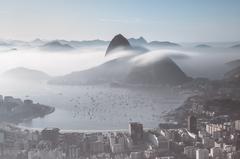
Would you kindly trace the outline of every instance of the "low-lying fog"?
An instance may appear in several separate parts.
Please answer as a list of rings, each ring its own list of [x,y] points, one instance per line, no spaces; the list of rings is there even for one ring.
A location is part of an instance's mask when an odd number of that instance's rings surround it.
[[[49,105],[56,107],[56,111],[44,118],[26,122],[20,125],[32,127],[57,127],[65,129],[120,129],[127,128],[128,121],[138,121],[143,123],[145,127],[155,127],[161,120],[161,116],[164,112],[177,107],[185,100],[188,95],[178,93],[173,89],[151,88],[127,88],[113,87],[107,84],[90,86],[65,86],[49,85],[44,82],[28,82],[15,79],[9,80],[0,77],[0,94],[5,95],[10,95],[24,99],[28,98],[32,99],[36,102]],[[96,66],[109,60],[118,57],[104,57],[105,53],[106,47],[97,47],[77,49],[73,51],[61,52],[51,52],[41,51],[35,48],[24,48],[10,49],[3,46],[0,50],[0,74],[8,70],[18,67],[23,67],[42,71],[52,76],[58,76],[67,74],[76,71],[82,70]],[[150,59],[157,58],[165,54],[170,56],[188,76],[195,77],[205,77],[213,79],[220,79],[226,71],[230,69],[225,63],[240,58],[239,50],[221,47],[215,48],[182,48],[152,50]]]
[[[0,66],[0,74],[10,69],[18,67],[23,67],[42,71],[52,76],[57,76],[64,75],[70,73],[74,71],[78,71],[93,67],[114,58],[117,58],[117,56],[109,57],[104,57],[105,53],[106,47],[98,47],[78,49],[73,51],[61,52],[51,52],[41,51],[37,49],[26,49],[12,50],[5,48],[0,48],[0,57],[1,61]],[[205,77],[213,79],[217,79],[222,77],[225,72],[230,69],[225,63],[240,58],[239,51],[238,49],[232,49],[228,48],[220,47],[217,48],[202,48],[198,49],[190,48],[160,49],[152,51],[152,58],[156,58],[160,55],[169,55],[181,68],[187,75],[194,77]]]
[[[2,73],[10,69],[12,69],[18,67],[23,67],[33,69],[40,70],[49,74],[53,76],[57,75],[61,75],[69,73],[73,71],[77,71],[91,67],[96,65],[102,62],[104,49],[100,48],[98,49],[100,50],[92,49],[83,49],[75,51],[63,52],[52,52],[40,51],[37,49],[27,49],[8,51],[3,51],[5,50],[0,51],[1,64],[0,65],[0,72]]]

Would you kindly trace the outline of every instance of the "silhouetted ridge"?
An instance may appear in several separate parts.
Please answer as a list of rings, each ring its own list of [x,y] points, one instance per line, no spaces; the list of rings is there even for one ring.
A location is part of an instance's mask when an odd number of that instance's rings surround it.
[[[67,44],[63,44],[59,41],[55,40],[56,41],[52,41],[41,46],[40,48],[47,51],[69,51],[74,49],[73,47]]]
[[[111,41],[107,49],[105,56],[107,55],[116,49],[120,48],[125,49],[130,49],[132,48],[129,42],[123,35],[119,34],[115,36]]]
[[[152,47],[179,47],[182,46],[176,43],[165,41],[151,41],[148,45]]]
[[[206,44],[200,44],[195,46],[197,48],[211,48],[211,46]]]

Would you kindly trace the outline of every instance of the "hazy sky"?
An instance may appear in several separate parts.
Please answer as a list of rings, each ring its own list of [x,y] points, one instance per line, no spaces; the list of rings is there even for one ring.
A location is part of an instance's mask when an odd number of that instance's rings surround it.
[[[95,38],[110,40],[116,33],[121,33],[129,37],[136,37],[143,36],[148,40],[168,40],[178,42],[222,41],[240,41],[240,0],[0,0],[0,38],[5,39],[16,39],[31,40],[36,38],[51,39],[66,39],[70,40],[97,39]]]

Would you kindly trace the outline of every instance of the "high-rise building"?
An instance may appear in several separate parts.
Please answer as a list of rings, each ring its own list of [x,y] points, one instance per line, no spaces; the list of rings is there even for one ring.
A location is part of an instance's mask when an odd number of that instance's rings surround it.
[[[143,125],[141,123],[133,122],[131,123],[129,123],[129,133],[132,139],[134,144],[136,144],[140,143],[143,139]]]
[[[196,117],[195,117],[191,115],[191,116],[188,117],[188,130],[192,133],[197,134],[197,121]]]

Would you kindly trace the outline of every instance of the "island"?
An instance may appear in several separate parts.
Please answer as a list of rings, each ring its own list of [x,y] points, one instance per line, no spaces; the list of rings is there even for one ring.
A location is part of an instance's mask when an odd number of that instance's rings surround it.
[[[15,98],[11,96],[7,96],[3,97],[4,96],[0,95],[0,120],[6,122],[8,122],[16,124],[23,122],[25,120],[29,120],[40,117],[44,117],[46,115],[50,114],[55,111],[55,108],[37,103],[33,103],[33,101],[29,99],[27,99],[23,101],[19,98]]]

